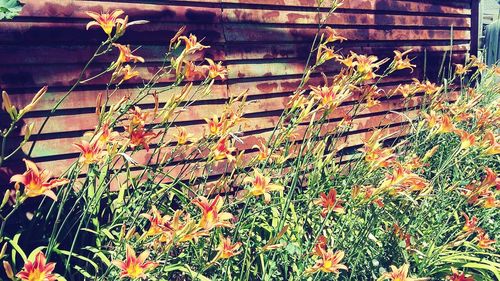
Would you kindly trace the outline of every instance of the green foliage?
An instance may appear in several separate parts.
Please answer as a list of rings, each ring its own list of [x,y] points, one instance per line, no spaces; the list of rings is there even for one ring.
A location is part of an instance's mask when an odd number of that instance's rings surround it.
[[[20,14],[23,5],[17,0],[0,0],[0,20],[11,19]]]

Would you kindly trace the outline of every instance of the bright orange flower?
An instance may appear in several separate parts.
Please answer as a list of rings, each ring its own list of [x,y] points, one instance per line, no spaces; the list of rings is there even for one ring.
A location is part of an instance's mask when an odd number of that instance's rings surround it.
[[[495,155],[500,154],[500,145],[496,140],[495,136],[491,130],[487,130],[484,135],[482,142],[482,146],[486,148],[483,152],[487,155]]]
[[[366,80],[373,79],[377,76],[376,75],[374,71],[378,69],[382,63],[386,62],[385,61],[381,61],[377,62],[379,57],[373,56],[357,55],[356,60],[357,61],[353,63],[356,67],[356,69],[359,74],[363,74],[363,79]]]
[[[431,129],[435,127],[438,123],[439,118],[437,116],[435,111],[432,110],[428,113],[422,113],[426,123],[427,123],[428,128]]]
[[[147,130],[141,127],[135,128],[133,128],[133,130],[130,126],[128,132],[129,134],[129,145],[131,148],[135,148],[141,146],[148,151],[149,151],[149,144],[151,140],[157,137],[160,133],[160,132],[156,133],[149,131],[145,131]]]
[[[412,51],[411,48],[410,50],[406,50],[408,51],[401,52],[397,50],[393,51],[395,55],[394,58],[394,69],[396,70],[400,70],[408,68],[412,70],[410,71],[413,71],[413,67],[417,67],[415,66],[417,65],[411,64],[411,60],[408,57],[404,58],[403,57]]]
[[[460,272],[456,269],[451,267],[452,275],[447,275],[446,279],[452,281],[475,281],[475,280],[472,276],[468,275],[467,276],[464,272]]]
[[[150,254],[148,250],[145,251],[138,256],[136,254],[134,250],[131,246],[127,244],[126,247],[126,257],[125,261],[114,260],[111,262],[121,270],[120,274],[120,278],[128,277],[132,279],[147,278],[146,273],[147,273],[157,267],[160,264],[146,260]]]
[[[52,273],[55,268],[56,263],[48,263],[45,256],[43,252],[38,252],[35,257],[34,262],[28,261],[25,264],[23,268],[16,276],[22,280],[29,281],[56,281],[57,277]]]
[[[465,150],[463,149],[467,149],[474,145],[476,140],[474,135],[467,132],[463,130],[455,130],[455,133],[459,136],[461,140],[461,144],[460,149]]]
[[[227,75],[227,71],[226,67],[222,66],[222,62],[218,62],[216,65],[215,63],[212,59],[206,58],[205,59],[209,64],[208,66],[204,66],[207,70],[208,68],[208,77],[212,79],[219,77],[223,80],[225,80]]]
[[[115,73],[116,78],[121,77],[120,83],[121,83],[128,80],[133,78],[139,76],[139,72],[135,70],[128,64],[123,67],[118,68],[118,69]]]
[[[214,259],[210,262],[214,264],[217,260],[222,259],[228,259],[241,253],[243,251],[238,251],[242,244],[241,242],[237,242],[233,244],[230,238],[229,237],[225,238],[221,234],[219,235],[220,243],[217,248],[218,252]]]
[[[227,135],[226,137],[222,137],[215,145],[212,149],[212,153],[215,161],[225,159],[227,158],[230,161],[234,161],[236,160],[234,156],[232,154],[235,150],[230,141],[229,141]]]
[[[467,233],[471,233],[475,232],[478,228],[477,223],[478,225],[478,218],[475,216],[474,216],[470,219],[468,215],[462,212],[462,214],[465,218],[466,221],[462,229],[463,232]]]
[[[492,246],[496,243],[496,240],[490,239],[488,234],[483,231],[480,231],[476,237],[475,239],[477,240],[477,245],[479,248],[486,249],[495,250],[495,247]]]
[[[192,203],[199,207],[202,212],[202,216],[200,221],[199,226],[204,229],[209,230],[215,227],[234,227],[228,220],[233,218],[232,214],[225,212],[219,213],[223,206],[223,201],[218,194],[210,203],[207,198],[202,196],[192,201]]]
[[[166,216],[162,216],[158,209],[154,206],[152,206],[151,209],[150,213],[142,214],[140,215],[143,217],[149,220],[150,224],[150,226],[147,232],[146,233],[147,236],[155,236],[160,234],[167,228],[167,224],[166,224],[168,217]]]
[[[336,85],[329,86],[326,85],[322,86],[309,86],[312,91],[313,97],[320,101],[320,105],[328,109],[332,109],[336,107],[341,104],[344,100],[348,98],[351,93],[350,91],[345,91],[341,92],[340,86]]]
[[[455,129],[454,125],[451,119],[448,115],[443,115],[440,119],[440,126],[437,131],[437,133],[450,133],[454,131]]]
[[[460,76],[465,74],[469,72],[470,71],[468,67],[461,64],[455,64],[456,68],[455,69],[455,74]]]
[[[133,55],[131,50],[129,46],[122,45],[117,43],[113,43],[113,46],[117,47],[120,51],[119,56],[115,63],[114,62],[113,68],[117,67],[123,63],[127,63],[132,61],[136,63],[136,62],[140,62],[144,63],[145,61],[143,57]]]
[[[427,95],[431,95],[435,94],[441,90],[441,86],[436,86],[436,84],[429,81],[428,80],[423,83],[415,79],[413,80],[415,85],[419,90],[424,92]]]
[[[242,181],[245,183],[250,183],[251,187],[248,191],[249,195],[255,196],[259,196],[263,195],[265,203],[269,203],[271,201],[271,197],[270,192],[275,191],[283,191],[284,187],[280,185],[270,183],[270,177],[264,176],[259,169],[254,169],[254,177],[247,177]]]
[[[199,77],[203,77],[204,68],[201,66],[195,65],[193,62],[189,61],[185,61],[184,64],[184,77],[187,79],[193,80]]]
[[[314,246],[312,254],[317,256],[321,257],[323,252],[326,251],[327,247],[328,240],[327,239],[324,235],[320,235],[317,239],[316,243]]]
[[[87,31],[90,27],[95,26],[100,26],[103,30],[108,36],[111,36],[112,31],[115,26],[118,22],[122,22],[124,19],[117,18],[124,13],[124,11],[119,9],[113,11],[109,14],[108,12],[99,14],[94,12],[89,11],[85,12],[88,16],[94,19],[94,21],[89,22],[86,27]]]
[[[339,36],[337,32],[333,29],[332,28],[327,26],[325,32],[326,36],[325,41],[325,43],[330,43],[338,41],[343,42],[341,41],[347,40],[345,37]]]
[[[391,270],[391,272],[389,272],[383,273],[379,280],[403,281],[413,281],[424,280],[428,280],[428,278],[414,278],[408,277],[409,265],[410,264],[404,264],[399,268],[395,267],[397,266],[392,265],[390,266]]]
[[[326,250],[321,250],[321,259],[318,259],[313,267],[306,269],[305,273],[311,274],[320,271],[327,273],[333,273],[338,274],[341,272],[338,270],[348,270],[347,266],[340,263],[343,258],[345,254],[344,251],[338,251],[334,252],[330,250],[326,251]]]
[[[190,34],[189,37],[184,36],[180,36],[179,39],[179,40],[183,40],[185,44],[185,50],[183,51],[185,55],[194,53],[197,51],[207,48],[209,48],[209,46],[206,46],[199,43],[196,36],[192,34]]]
[[[177,128],[177,133],[173,135],[175,136],[177,140],[177,144],[179,145],[183,145],[189,142],[193,141],[193,134],[189,133],[187,133],[186,129],[182,127],[179,128]]]
[[[205,118],[205,120],[207,123],[209,127],[210,134],[215,135],[217,135],[224,132],[225,131],[226,123],[223,117],[219,121],[219,118],[215,115],[213,115],[212,119]]]
[[[47,170],[39,170],[35,163],[26,159],[22,159],[25,163],[26,167],[26,172],[22,174],[18,174],[11,177],[10,182],[14,182],[18,186],[21,182],[24,186],[24,194],[28,197],[35,197],[44,195],[56,201],[58,196],[52,191],[52,189],[69,183],[69,180],[64,178],[59,179],[55,179],[49,180],[51,176]]]
[[[359,150],[365,153],[365,160],[369,165],[371,169],[376,169],[382,167],[387,167],[394,163],[395,154],[393,153],[393,149],[389,147],[385,149],[382,145],[382,141],[383,139],[381,135],[382,131],[377,129],[368,139],[364,141],[364,147]]]
[[[398,86],[395,91],[395,92],[400,94],[405,98],[407,98],[413,95],[417,92],[417,88],[414,85],[410,84],[406,84],[404,85],[398,85]]]
[[[320,193],[320,198],[313,201],[315,205],[321,206],[323,208],[321,214],[325,218],[330,211],[340,214],[343,214],[345,211],[341,204],[342,204],[342,200],[337,198],[337,192],[335,189],[331,189],[328,193],[328,195],[324,193]]]
[[[397,163],[393,170],[392,174],[386,174],[386,180],[381,183],[380,189],[385,190],[389,189],[391,193],[405,191],[421,191],[428,187],[428,183],[425,179],[410,171],[404,168],[401,164]]]
[[[261,141],[259,145],[255,145],[251,148],[255,149],[255,148],[259,150],[257,157],[258,162],[259,161],[263,161],[267,159],[270,155],[270,149],[263,143]]]
[[[316,60],[317,65],[320,65],[324,63],[329,60],[336,59],[338,60],[342,58],[341,57],[339,54],[336,54],[334,49],[330,48],[323,44],[321,44],[318,49]]]
[[[74,143],[73,145],[80,150],[81,154],[79,158],[79,162],[85,164],[83,165],[87,165],[97,163],[101,161],[102,159],[106,154],[106,152],[102,150],[101,145],[99,142],[100,137],[95,139],[90,142],[90,143],[84,140],[81,141],[81,143]]]

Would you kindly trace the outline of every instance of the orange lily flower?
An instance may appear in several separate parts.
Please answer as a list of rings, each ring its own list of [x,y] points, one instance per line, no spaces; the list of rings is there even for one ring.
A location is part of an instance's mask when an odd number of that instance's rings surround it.
[[[185,54],[185,55],[194,53],[197,51],[207,48],[209,48],[209,46],[206,46],[199,43],[196,36],[192,34],[190,34],[189,37],[184,36],[180,36],[179,39],[179,40],[183,40],[185,44],[185,50],[183,51]]]
[[[146,260],[150,254],[147,250],[137,256],[134,250],[131,246],[127,244],[126,247],[126,257],[125,261],[113,260],[112,263],[116,266],[121,269],[120,278],[128,277],[132,279],[147,278],[146,273],[156,268],[160,264]]]
[[[254,150],[256,147],[259,151],[257,156],[257,160],[259,161],[263,161],[267,159],[269,157],[270,153],[269,148],[262,142],[261,141],[259,145],[255,145],[252,147]]]
[[[382,131],[376,130],[368,139],[364,141],[364,147],[359,150],[365,154],[365,160],[369,165],[371,169],[374,169],[382,167],[387,167],[391,165],[394,161],[395,156],[393,152],[393,149],[389,147],[387,148],[382,147],[382,142],[381,144],[382,139],[381,135]]]
[[[218,252],[214,259],[209,263],[215,263],[217,260],[222,259],[228,259],[241,253],[243,251],[238,249],[242,246],[242,242],[237,242],[233,244],[230,238],[225,238],[221,235],[219,235],[220,243],[217,248]]]
[[[405,98],[407,98],[415,94],[417,90],[417,89],[414,85],[410,84],[406,84],[404,85],[398,85],[398,86],[395,91],[395,92],[400,94]]]
[[[270,192],[275,191],[283,191],[284,187],[280,185],[270,183],[270,177],[264,176],[258,169],[254,169],[254,177],[246,177],[243,181],[243,183],[251,183],[252,187],[248,191],[249,194],[253,196],[258,196],[263,195],[265,203],[269,203],[271,201],[271,197]]]
[[[500,145],[496,140],[495,136],[491,130],[487,130],[484,135],[482,143],[482,146],[486,148],[483,152],[487,155],[495,155],[500,154]]]
[[[94,164],[92,163],[97,163],[102,160],[102,158],[106,155],[106,151],[102,151],[99,141],[100,138],[96,138],[96,139],[90,142],[90,143],[84,140],[82,140],[80,144],[76,143],[72,144],[81,151],[81,155],[79,158],[79,162],[84,164],[85,165]]]
[[[460,272],[456,269],[451,267],[452,275],[447,276],[446,279],[452,281],[475,281],[475,280],[472,276],[468,275],[467,276],[464,272]]]
[[[475,216],[474,216],[470,219],[468,215],[462,212],[462,214],[465,218],[466,221],[462,229],[463,232],[468,233],[472,233],[479,229],[477,226],[478,222],[478,218]]]
[[[225,130],[225,122],[222,117],[220,121],[216,115],[213,115],[212,119],[205,118],[205,120],[207,123],[209,127],[210,134],[213,135],[217,135],[224,132]]]
[[[455,64],[456,68],[455,69],[455,74],[460,76],[465,74],[469,72],[470,71],[468,67],[461,64]]]
[[[428,95],[432,95],[440,91],[441,90],[441,86],[436,86],[436,84],[429,81],[428,80],[423,83],[415,79],[414,78],[414,83],[418,88],[419,90],[424,91],[425,94]]]
[[[214,160],[221,160],[226,158],[230,161],[235,161],[236,159],[232,154],[235,150],[230,141],[229,141],[227,135],[226,137],[222,137],[215,145],[212,149],[212,153],[214,157]]]
[[[378,280],[382,280],[401,281],[413,281],[424,280],[428,280],[428,278],[412,278],[408,277],[409,265],[410,264],[403,264],[401,267],[397,268],[396,266],[392,265],[390,266],[391,270],[391,272],[387,272],[383,274],[382,275]]]
[[[35,163],[26,159],[22,159],[25,163],[26,167],[26,172],[22,174],[18,174],[11,177],[10,182],[14,182],[17,188],[21,182],[24,186],[24,194],[28,197],[35,197],[44,195],[56,201],[58,196],[52,191],[52,189],[69,183],[69,180],[64,178],[59,179],[55,179],[49,180],[50,176],[50,172],[46,170],[39,170]]]
[[[141,146],[147,150],[145,151],[149,151],[149,142],[153,139],[159,136],[160,132],[156,133],[150,131],[146,131],[143,127],[133,128],[129,127],[129,146],[134,149],[135,148],[139,146]]]
[[[328,195],[327,196],[324,192],[320,194],[320,198],[313,201],[314,205],[318,205],[323,207],[321,214],[325,218],[329,212],[332,211],[339,214],[343,214],[346,210],[341,205],[343,201],[342,200],[337,198],[337,193],[335,189],[331,189],[328,193]]]
[[[482,249],[487,249],[494,250],[496,249],[492,246],[496,243],[496,240],[490,239],[488,234],[481,230],[482,231],[479,231],[478,235],[475,239],[477,240],[477,246]]]
[[[326,36],[325,41],[325,43],[330,43],[338,41],[342,42],[345,40],[347,40],[347,38],[338,35],[338,33],[332,28],[327,26],[325,32]]]
[[[223,80],[225,80],[227,75],[227,71],[226,67],[222,66],[222,62],[218,62],[216,65],[215,63],[212,59],[206,58],[205,59],[209,64],[208,66],[204,66],[207,70],[208,68],[208,77],[212,79],[219,77]]]
[[[56,263],[47,263],[46,257],[43,252],[38,252],[35,257],[34,262],[28,261],[25,264],[23,268],[16,276],[22,280],[29,281],[56,281],[57,277],[52,273],[55,268]]]
[[[100,26],[103,30],[108,36],[111,36],[112,31],[115,26],[118,22],[122,21],[124,20],[117,17],[121,16],[124,12],[125,11],[118,9],[108,13],[109,12],[99,14],[94,12],[89,11],[85,12],[88,16],[94,19],[94,21],[89,22],[86,27],[87,31],[90,27],[95,26]]]
[[[322,106],[328,108],[332,108],[337,106],[342,102],[344,98],[341,99],[338,95],[340,90],[340,88],[338,85],[334,85],[330,87],[329,87],[325,85],[321,87],[317,86],[310,86],[312,93],[315,98],[319,99]]]
[[[474,145],[476,140],[474,135],[467,132],[463,130],[455,130],[455,133],[460,137],[461,141],[460,149],[465,150],[463,149],[467,149]]]
[[[437,131],[437,133],[450,133],[456,130],[453,123],[451,119],[448,115],[443,115],[441,119],[440,120],[440,126]]]
[[[117,71],[116,70],[114,75],[117,77],[122,77],[120,81],[120,83],[124,83],[123,82],[133,78],[139,76],[139,72],[135,70],[129,65],[127,64],[126,66],[122,67],[120,67]]]
[[[174,137],[176,137],[178,146],[179,145],[183,145],[187,143],[192,141],[193,134],[189,133],[186,132],[188,131],[184,128],[182,127],[178,128],[177,129],[177,134],[174,134]]]
[[[167,216],[162,216],[158,209],[154,206],[152,206],[151,208],[150,215],[149,213],[143,214],[141,214],[141,216],[149,220],[150,224],[150,226],[147,232],[146,233],[147,236],[155,236],[161,234],[167,226],[166,222],[168,218]]]
[[[225,212],[219,213],[223,206],[223,202],[221,199],[220,195],[217,195],[210,203],[207,198],[202,196],[198,198],[193,200],[192,203],[199,207],[202,211],[202,216],[200,221],[199,226],[204,229],[209,230],[215,227],[230,227],[234,226],[228,221],[233,218],[232,214]]]
[[[327,250],[320,249],[321,255],[321,259],[318,259],[313,267],[306,269],[305,273],[311,274],[320,271],[327,273],[333,273],[338,274],[341,272],[338,270],[348,270],[347,266],[340,263],[343,258],[345,254],[344,251],[338,251],[334,252],[330,250],[326,251]]]
[[[417,67],[415,66],[417,65],[411,64],[411,60],[408,57],[404,58],[402,57],[404,56],[411,52],[413,50],[409,49],[411,50],[406,50],[408,51],[401,52],[397,50],[393,51],[395,55],[394,58],[394,69],[396,70],[400,70],[408,68],[413,72],[413,67]]]
[[[113,46],[117,47],[119,50],[119,56],[115,63],[113,64],[112,68],[116,68],[117,67],[123,63],[127,63],[133,61],[134,63],[139,62],[140,62],[144,63],[145,61],[143,57],[133,55],[131,50],[129,46],[116,43],[113,43]]]

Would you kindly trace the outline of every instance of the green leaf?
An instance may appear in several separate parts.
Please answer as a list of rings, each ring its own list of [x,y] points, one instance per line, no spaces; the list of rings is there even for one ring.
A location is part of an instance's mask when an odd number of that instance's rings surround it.
[[[0,0],[0,20],[9,19],[11,19],[16,16],[19,15],[22,9],[23,4],[22,4],[17,0]]]

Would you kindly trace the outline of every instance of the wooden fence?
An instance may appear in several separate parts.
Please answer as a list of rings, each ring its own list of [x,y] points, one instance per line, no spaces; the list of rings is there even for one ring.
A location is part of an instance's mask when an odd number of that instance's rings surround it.
[[[49,85],[49,92],[35,110],[26,116],[24,123],[35,122],[37,130],[53,106],[76,80],[81,70],[105,35],[100,29],[84,30],[89,20],[84,11],[103,11],[121,8],[132,20],[147,19],[150,24],[132,27],[120,41],[134,46],[143,46],[136,52],[145,58],[146,62],[137,66],[142,78],[147,79],[157,70],[170,39],[182,25],[187,25],[187,33],[195,34],[211,47],[204,55],[224,62],[229,72],[227,81],[216,83],[212,95],[197,102],[177,119],[175,126],[185,126],[188,131],[200,134],[206,125],[203,119],[221,111],[228,97],[248,89],[249,99],[253,101],[246,110],[248,121],[241,138],[245,143],[236,145],[250,154],[257,152],[251,147],[269,135],[291,94],[296,88],[302,74],[311,43],[316,33],[317,19],[316,0],[228,0],[140,1],[132,0],[92,1],[26,0],[22,14],[10,21],[0,22],[0,87],[10,94],[14,103],[21,107],[27,104],[38,89],[44,85]],[[434,75],[445,51],[452,52],[453,60],[461,60],[474,44],[470,40],[474,33],[474,0],[436,1],[412,0],[345,0],[344,4],[326,23],[350,40],[338,47],[345,53],[351,50],[360,53],[375,54],[380,57],[392,56],[392,49],[413,49],[418,67],[415,72],[403,71],[380,85],[383,89],[388,90],[401,83],[410,82],[413,77],[422,78],[424,69],[429,77]],[[92,130],[96,124],[95,105],[97,94],[104,89],[107,77],[79,86],[51,117],[41,133],[32,137],[17,159],[28,157],[57,174],[65,169],[79,155],[72,143],[78,142],[86,131]],[[402,130],[405,120],[397,114],[387,114],[404,108],[401,97],[392,97],[362,113],[355,121],[355,128],[346,138],[349,147],[358,146],[371,128],[378,126],[389,126],[387,130],[397,132]],[[84,76],[91,77],[105,68],[116,54],[98,59]],[[140,79],[121,87],[117,96],[135,92],[142,83]],[[352,104],[346,102],[331,119],[333,125]],[[339,65],[330,64],[321,70],[334,74]],[[147,159],[148,153],[136,153],[136,161]],[[147,108],[153,108],[150,100],[140,106]],[[14,141],[21,139],[25,129],[21,129]],[[412,102],[415,106],[421,99],[417,97]],[[167,85],[169,80],[161,81],[160,86]],[[19,159],[9,163],[15,166]]]

